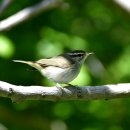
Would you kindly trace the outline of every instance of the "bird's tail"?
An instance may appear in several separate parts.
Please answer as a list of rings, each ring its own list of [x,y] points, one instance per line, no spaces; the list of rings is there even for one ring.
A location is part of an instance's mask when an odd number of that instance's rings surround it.
[[[26,61],[18,60],[14,60],[12,61],[17,62],[27,64],[39,70],[41,69],[41,67],[38,63],[31,61]]]

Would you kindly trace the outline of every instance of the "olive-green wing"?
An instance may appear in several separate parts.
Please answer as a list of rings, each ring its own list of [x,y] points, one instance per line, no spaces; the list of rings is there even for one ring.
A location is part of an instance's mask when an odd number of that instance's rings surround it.
[[[62,56],[56,56],[58,57],[54,57],[49,59],[42,59],[35,62],[37,63],[41,66],[43,67],[54,66],[62,68],[67,68],[73,65],[73,63],[69,60]]]

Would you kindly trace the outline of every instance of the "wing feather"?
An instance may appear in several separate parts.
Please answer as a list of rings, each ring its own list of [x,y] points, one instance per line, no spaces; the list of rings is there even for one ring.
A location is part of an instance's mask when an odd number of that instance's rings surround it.
[[[49,59],[42,59],[35,62],[37,63],[43,67],[54,66],[62,68],[67,68],[73,65],[74,62],[73,62],[67,58],[62,56],[56,56],[58,57],[54,57]]]

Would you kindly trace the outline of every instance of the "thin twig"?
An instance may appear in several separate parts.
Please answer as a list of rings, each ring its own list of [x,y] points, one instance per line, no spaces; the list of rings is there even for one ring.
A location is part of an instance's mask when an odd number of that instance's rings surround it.
[[[64,3],[58,0],[44,0],[39,3],[33,6],[29,7],[28,7],[24,9],[9,17],[8,18],[1,21],[0,22],[0,31],[2,31],[10,29],[15,26],[35,16],[36,16],[44,11],[48,10],[49,9],[55,8],[62,5]]]
[[[1,16],[6,9],[7,9],[12,2],[14,0],[3,0],[0,6],[0,14]]]
[[[130,12],[130,1],[126,0],[114,0],[115,4],[116,3],[124,9],[129,12]]]

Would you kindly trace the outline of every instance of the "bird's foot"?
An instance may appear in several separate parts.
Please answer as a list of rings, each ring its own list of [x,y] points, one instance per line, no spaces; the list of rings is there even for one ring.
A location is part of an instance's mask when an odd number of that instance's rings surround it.
[[[68,86],[73,87],[79,87],[76,85],[74,85],[67,83]]]

